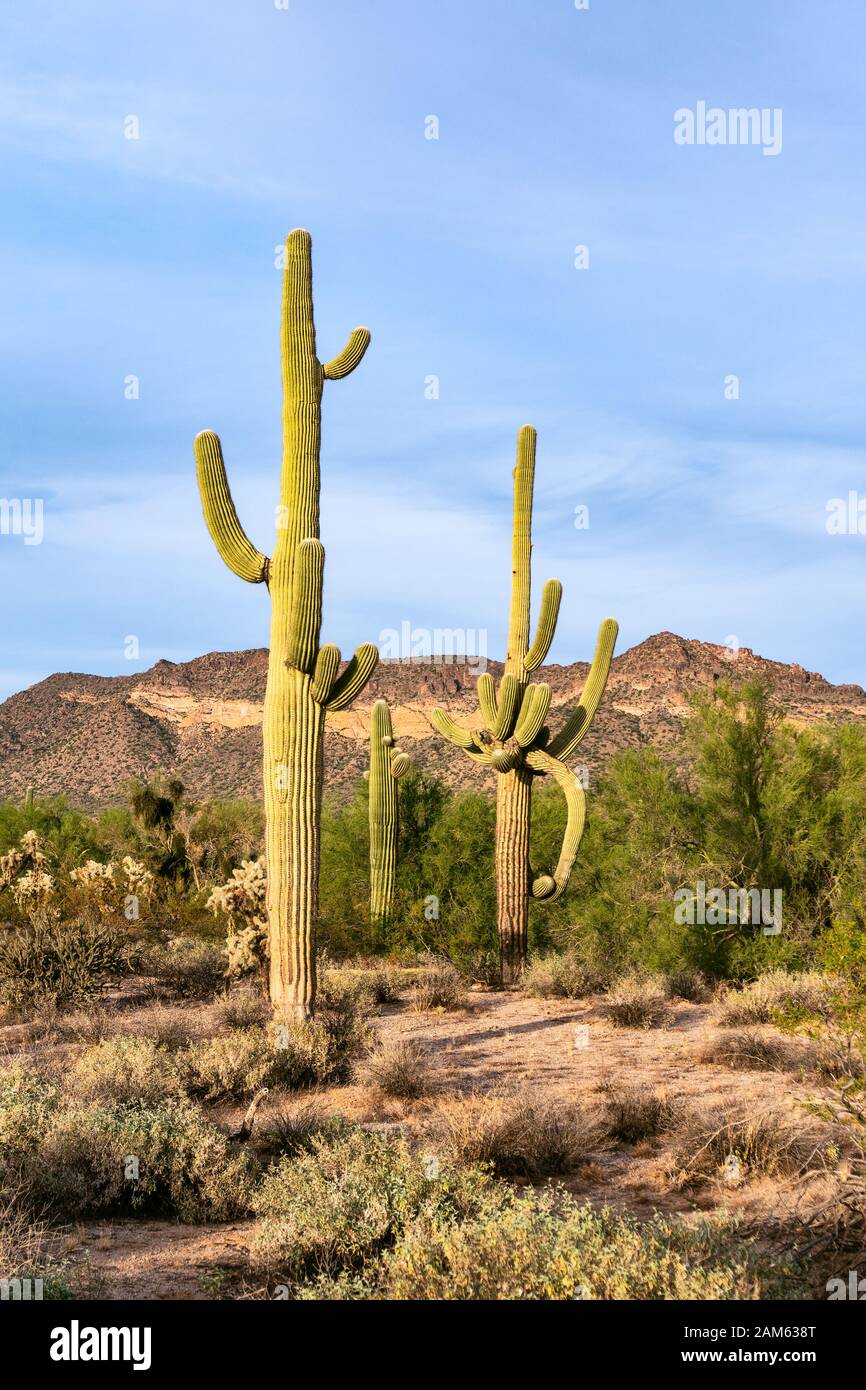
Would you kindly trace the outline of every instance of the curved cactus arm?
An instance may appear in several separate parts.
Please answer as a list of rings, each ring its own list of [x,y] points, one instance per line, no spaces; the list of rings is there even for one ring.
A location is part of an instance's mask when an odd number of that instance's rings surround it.
[[[395,748],[390,749],[390,764],[392,776],[396,779],[403,777],[409,770],[411,766],[411,761],[408,755],[404,752]]]
[[[546,682],[528,686],[524,696],[519,716],[515,726],[514,735],[517,742],[522,748],[530,747],[535,741],[544,723],[550,706],[551,691]]]
[[[323,377],[328,380],[340,380],[350,373],[360,364],[372,338],[370,332],[366,327],[359,327],[352,330],[347,344],[341,353],[323,365]]]
[[[511,735],[517,717],[521,695],[521,684],[514,675],[506,673],[500,682],[497,706],[497,715],[490,731],[497,740],[503,741]]]
[[[489,672],[485,672],[477,679],[477,691],[479,703],[485,727],[492,732],[497,721],[498,707],[493,677]]]
[[[327,712],[336,712],[347,708],[366,685],[378,664],[379,654],[377,646],[372,643],[365,643],[358,647],[343,672],[335,682],[326,704]]]
[[[317,538],[306,538],[296,548],[292,579],[288,639],[286,660],[288,665],[308,673],[312,671],[316,660],[322,616],[322,599],[325,552],[322,543]]]
[[[578,706],[568,719],[562,730],[549,744],[548,751],[555,759],[568,760],[584,737],[601,699],[607,682],[618,631],[618,623],[610,618],[604,620],[600,626],[596,649],[591,668],[582,692]]]
[[[435,729],[448,741],[465,751],[479,751],[476,740],[475,735],[457,725],[444,710],[436,708],[430,716],[430,721]]]
[[[312,698],[321,705],[326,705],[336,680],[341,660],[340,650],[335,644],[326,644],[320,648],[316,659],[311,690]]]
[[[524,660],[524,670],[529,673],[538,669],[546,658],[554,637],[563,591],[562,583],[557,579],[547,580],[543,587],[541,607],[535,639]]]
[[[248,539],[239,521],[229,486],[219,437],[215,432],[207,430],[196,435],[194,446],[198,482],[205,521],[218,552],[225,563],[240,578],[252,583],[267,581],[270,561]]]
[[[539,875],[532,881],[532,896],[537,900],[549,902],[558,899],[567,886],[585,826],[586,802],[583,790],[576,776],[558,759],[539,749],[527,752],[526,761],[535,771],[552,775],[563,792],[567,806],[567,822],[558,864],[553,875]]]

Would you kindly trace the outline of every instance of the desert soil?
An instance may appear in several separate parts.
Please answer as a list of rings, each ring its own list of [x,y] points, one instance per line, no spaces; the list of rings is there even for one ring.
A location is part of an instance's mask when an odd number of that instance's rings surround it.
[[[413,1013],[404,1005],[387,1006],[373,1022],[382,1039],[416,1039],[428,1050],[438,1085],[438,1094],[416,1103],[390,1100],[359,1084],[332,1088],[316,1094],[324,1109],[365,1124],[427,1136],[436,1132],[436,1116],[462,1096],[525,1087],[547,1098],[601,1107],[605,1082],[626,1083],[661,1094],[691,1109],[798,1110],[798,1103],[821,1092],[816,1080],[805,1071],[733,1071],[700,1060],[718,1033],[711,1005],[676,1004],[667,1027],[643,1030],[615,1028],[605,1017],[602,996],[581,1000],[537,1000],[514,993],[479,992],[467,994],[465,1007],[455,1012]],[[95,1296],[106,1299],[206,1299],[218,1296],[223,1286],[236,1288],[244,1266],[251,1221],[186,1227],[161,1220],[91,1221],[67,1230],[61,1240],[63,1251],[91,1269]],[[748,1222],[779,1214],[802,1196],[795,1185],[761,1180],[732,1185],[721,1178],[695,1191],[680,1190],[671,1176],[674,1139],[662,1138],[602,1149],[565,1181],[576,1196],[598,1205],[608,1204],[646,1218],[658,1211],[685,1216],[727,1210]],[[257,1121],[266,1124],[269,1104],[288,1109],[310,1102],[308,1094],[296,1097],[267,1097]],[[217,1118],[231,1124],[243,1111],[220,1112]],[[789,1048],[808,1046],[788,1037]]]

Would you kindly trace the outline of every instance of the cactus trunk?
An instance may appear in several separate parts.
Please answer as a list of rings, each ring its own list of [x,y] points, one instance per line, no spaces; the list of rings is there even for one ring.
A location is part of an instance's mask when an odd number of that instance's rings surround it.
[[[271,560],[256,550],[242,530],[231,498],[218,436],[206,430],[194,442],[205,521],[223,559],[241,579],[268,584],[272,606],[271,638],[263,723],[263,777],[265,806],[271,1001],[282,1017],[310,1017],[315,1003],[316,924],[325,711],[345,708],[366,684],[379,656],[371,643],[359,648],[341,676],[339,649],[320,645],[324,551],[319,538],[321,398],[325,379],[338,380],[357,367],[370,340],[367,329],[354,330],[344,351],[325,365],[317,359],[313,315],[311,237],[300,228],[286,240],[282,306],[283,453],[276,543]]]
[[[506,988],[515,987],[519,982],[526,956],[528,931],[531,793],[531,775],[522,766],[500,775],[497,782],[495,858],[497,889],[497,920],[502,984]]]

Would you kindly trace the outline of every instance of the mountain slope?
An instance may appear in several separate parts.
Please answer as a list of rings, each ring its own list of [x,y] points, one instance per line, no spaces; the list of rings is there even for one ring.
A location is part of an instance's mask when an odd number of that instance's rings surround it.
[[[261,710],[267,671],[267,652],[211,653],[182,664],[161,661],[146,672],[117,678],[58,673],[0,704],[0,797],[21,798],[30,784],[37,795],[65,794],[71,802],[88,807],[122,800],[130,778],[172,771],[181,777],[192,796],[260,796]],[[772,662],[741,648],[735,661],[725,648],[664,632],[628,650],[614,660],[607,692],[581,753],[592,773],[616,750],[651,743],[665,756],[678,760],[688,695],[722,678],[740,679],[755,673],[767,676],[787,717],[800,722],[866,720],[866,694],[858,685],[834,685],[799,666]],[[328,718],[326,785],[337,795],[347,795],[367,764],[370,705],[382,696],[391,704],[396,737],[415,762],[455,786],[483,785],[486,773],[441,740],[429,725],[430,710],[442,703],[458,721],[479,726],[475,688],[476,669],[459,663],[435,664],[428,660],[383,662],[354,708]],[[568,666],[547,666],[538,675],[553,687],[551,725],[556,730],[580,693],[589,665],[582,661]],[[502,666],[490,661],[488,668],[498,678]]]

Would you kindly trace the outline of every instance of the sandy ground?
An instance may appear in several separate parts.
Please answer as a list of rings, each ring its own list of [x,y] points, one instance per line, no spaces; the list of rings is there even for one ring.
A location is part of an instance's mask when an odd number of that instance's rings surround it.
[[[822,1093],[813,1076],[795,1069],[783,1072],[732,1071],[699,1059],[721,1030],[714,1025],[711,1005],[676,1004],[667,1027],[643,1030],[615,1028],[604,1016],[602,997],[576,1001],[531,999],[517,993],[470,992],[461,1011],[414,1014],[403,1004],[387,1006],[373,1022],[382,1040],[411,1037],[424,1045],[433,1066],[438,1093],[416,1103],[387,1100],[359,1083],[316,1093],[324,1108],[364,1123],[422,1134],[435,1133],[438,1113],[462,1095],[526,1086],[548,1098],[600,1107],[604,1100],[599,1088],[612,1080],[663,1094],[688,1108],[747,1106],[752,1110],[802,1111],[798,1102]],[[110,1299],[205,1299],[238,1287],[252,1222],[189,1227],[150,1219],[88,1222],[63,1233],[60,1246],[75,1260],[90,1267],[94,1296]],[[679,1189],[671,1178],[672,1138],[662,1138],[600,1150],[566,1181],[576,1196],[599,1205],[607,1203],[646,1217],[657,1211],[683,1214],[727,1209],[749,1221],[775,1215],[796,1196],[793,1186],[761,1180],[730,1186],[720,1180],[693,1191]],[[310,1094],[267,1098],[259,1113],[259,1123],[266,1123],[269,1104],[288,1108],[308,1102]],[[242,1111],[216,1112],[218,1120],[232,1124]],[[1,1030],[11,1051],[16,1050],[12,1030]],[[808,1045],[788,1037],[791,1050]]]

